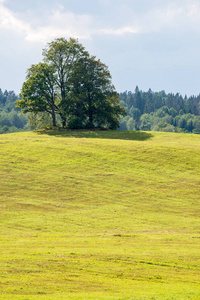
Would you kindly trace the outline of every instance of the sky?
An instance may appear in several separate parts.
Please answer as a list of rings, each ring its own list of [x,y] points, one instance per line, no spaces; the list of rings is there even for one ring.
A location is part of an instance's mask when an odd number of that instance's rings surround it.
[[[118,92],[134,91],[136,86],[146,92],[150,87],[153,92],[164,90],[168,93],[178,93],[189,96],[200,94],[200,0],[65,0],[0,0],[0,87],[2,91],[7,90],[19,93],[25,79],[27,68],[42,61],[42,51],[48,43],[59,37],[71,38],[77,38],[90,54],[95,56],[108,66],[112,77],[112,81]]]

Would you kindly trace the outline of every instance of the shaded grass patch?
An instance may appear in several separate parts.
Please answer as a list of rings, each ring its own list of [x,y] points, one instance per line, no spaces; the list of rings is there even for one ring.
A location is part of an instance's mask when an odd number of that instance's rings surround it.
[[[52,136],[68,137],[79,138],[87,138],[108,139],[113,139],[132,140],[137,140],[141,141],[146,140],[154,136],[150,132],[134,131],[124,131],[102,130],[98,129],[90,130],[68,130],[62,129],[60,128],[59,130],[55,129],[56,130],[47,130],[42,129],[37,131],[38,134],[46,134]]]

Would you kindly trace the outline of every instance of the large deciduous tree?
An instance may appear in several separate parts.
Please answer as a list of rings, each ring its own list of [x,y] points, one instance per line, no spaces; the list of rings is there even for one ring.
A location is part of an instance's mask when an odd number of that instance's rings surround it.
[[[102,63],[93,56],[90,56],[83,46],[76,40],[71,38],[68,40],[64,38],[59,38],[47,44],[47,46],[43,51],[43,62],[36,65],[32,65],[28,70],[26,80],[22,86],[21,95],[21,100],[17,100],[17,106],[23,109],[23,112],[31,112],[35,114],[45,112],[51,115],[53,126],[56,126],[56,115],[59,115],[64,128],[68,123],[68,127],[75,128],[89,128],[99,126],[109,127],[114,129],[118,127],[120,117],[126,114],[124,109],[119,104],[119,97],[111,81],[111,76],[107,66]]]

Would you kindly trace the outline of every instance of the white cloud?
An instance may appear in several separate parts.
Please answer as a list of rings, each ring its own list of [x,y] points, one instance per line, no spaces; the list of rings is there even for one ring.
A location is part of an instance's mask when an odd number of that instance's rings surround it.
[[[70,12],[63,13],[61,8],[51,12],[44,22],[42,19],[43,24],[35,25],[34,19],[29,22],[21,20],[19,16],[8,9],[4,5],[4,1],[0,0],[0,28],[2,29],[11,30],[19,34],[24,35],[26,41],[31,42],[46,42],[50,39],[60,36],[69,36],[77,38],[85,39],[89,39],[91,34],[92,22],[92,17],[85,15],[76,15]],[[31,21],[33,22],[31,25]]]
[[[70,12],[66,13],[62,13],[59,9],[50,15],[47,20],[46,25],[35,27],[37,28],[31,28],[26,37],[26,40],[32,42],[45,42],[53,38],[63,36],[68,36],[83,39],[90,39],[90,31],[89,27],[91,26],[92,20],[91,16],[83,15],[76,15]]]
[[[99,30],[100,33],[114,35],[121,35],[129,33],[134,34],[139,33],[139,29],[137,27],[125,26],[127,27],[123,27],[114,29],[103,29]]]
[[[136,13],[133,8],[128,10],[128,6],[126,15],[123,9],[123,13],[127,17],[123,17],[122,26],[117,26],[116,24],[111,26],[107,25],[103,28],[100,28],[95,32],[108,35],[123,35],[128,33],[131,34],[148,34],[158,32],[167,31],[173,33],[171,34],[187,31],[200,31],[200,3],[196,1],[187,1],[187,0],[180,3],[177,1],[171,2],[166,0],[166,4],[161,7],[157,6],[147,11],[139,12]]]
[[[35,22],[34,17],[28,21],[22,18],[6,7],[4,0],[0,0],[0,28],[3,29],[11,30],[24,36],[25,40],[29,42],[40,42],[44,43],[56,37],[65,36],[70,36],[81,39],[91,39],[93,35],[100,34],[120,36],[128,33],[133,34],[157,32],[164,30],[199,30],[200,26],[200,3],[197,1],[174,1],[175,2],[166,1],[166,5],[163,5],[162,8],[155,7],[148,11],[142,11],[135,13],[133,4],[128,11],[128,6],[126,16],[124,9],[120,20],[121,26],[119,26],[119,22],[116,18],[116,24],[113,20],[111,27],[109,20],[101,16],[94,17],[86,14],[77,14],[70,12],[66,12],[63,7],[59,7],[55,10],[47,12],[43,18],[41,15],[41,21]],[[110,20],[112,12],[108,15]],[[115,15],[111,18],[115,20]],[[119,3],[116,2],[116,7]]]
[[[4,0],[0,0],[0,28],[4,29],[13,30],[16,32],[20,33],[23,32],[25,33],[29,31],[30,29],[30,25],[27,23],[22,21],[12,12],[7,8],[4,5]]]
[[[178,32],[186,30],[199,30],[199,26],[197,29],[197,25],[200,26],[200,4],[195,1],[188,3],[186,0],[186,3],[180,4],[175,2],[171,3],[164,7],[159,9],[155,9],[146,13],[146,14],[140,16],[138,22],[139,27],[141,32],[156,32],[164,30],[171,30],[172,32],[176,31]]]

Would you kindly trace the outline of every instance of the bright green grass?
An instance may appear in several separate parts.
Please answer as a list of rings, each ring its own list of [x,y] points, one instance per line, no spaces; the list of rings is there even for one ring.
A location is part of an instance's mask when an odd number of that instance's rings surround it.
[[[34,300],[85,299],[200,299],[200,136],[187,134],[124,132],[104,131],[84,132],[43,131],[0,135],[0,254],[0,299]]]

